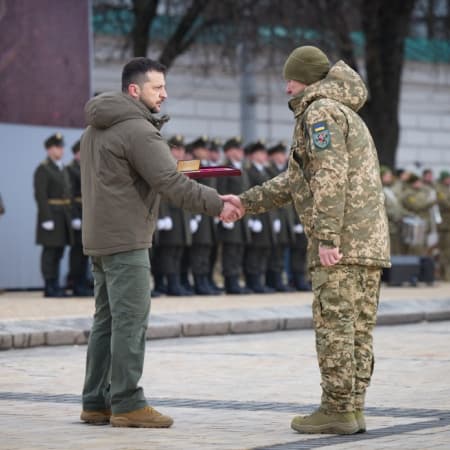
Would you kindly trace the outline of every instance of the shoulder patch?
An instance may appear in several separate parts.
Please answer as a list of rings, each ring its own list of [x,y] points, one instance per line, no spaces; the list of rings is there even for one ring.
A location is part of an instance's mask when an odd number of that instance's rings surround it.
[[[316,123],[312,125],[312,139],[315,146],[317,150],[323,150],[329,147],[331,143],[331,136],[329,131],[327,127],[327,123],[325,121],[321,121]]]

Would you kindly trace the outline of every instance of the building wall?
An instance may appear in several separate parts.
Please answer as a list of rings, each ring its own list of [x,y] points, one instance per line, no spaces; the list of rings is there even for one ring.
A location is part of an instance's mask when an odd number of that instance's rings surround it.
[[[397,154],[397,167],[414,168],[416,163],[420,163],[422,167],[430,167],[436,171],[450,167],[450,65],[407,62],[405,66],[400,103],[400,139]],[[165,105],[165,111],[171,116],[171,120],[162,131],[166,134],[181,133],[189,140],[203,134],[223,139],[240,134],[240,98],[238,77],[225,77],[221,75],[213,75],[207,78],[183,72],[175,66],[168,74],[167,83],[169,97]],[[279,140],[290,141],[293,128],[293,117],[287,106],[287,98],[284,92],[285,87],[282,79],[264,74],[257,76],[257,96],[256,111],[258,136],[270,143]],[[99,66],[94,73],[94,90],[98,92],[118,89],[120,77],[120,66]]]

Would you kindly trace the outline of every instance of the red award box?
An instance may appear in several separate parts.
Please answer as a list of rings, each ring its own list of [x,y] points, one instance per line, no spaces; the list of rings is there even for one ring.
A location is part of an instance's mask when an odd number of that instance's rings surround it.
[[[178,161],[177,166],[177,170],[181,172],[190,178],[196,179],[203,178],[223,177],[230,176],[241,176],[241,171],[232,167],[225,166],[205,167],[200,167],[200,160],[191,160],[189,161]]]
[[[187,171],[183,171],[184,174],[190,178],[196,179],[205,178],[219,177],[236,176],[241,176],[241,170],[226,166],[216,166],[214,167],[201,167],[197,170]]]

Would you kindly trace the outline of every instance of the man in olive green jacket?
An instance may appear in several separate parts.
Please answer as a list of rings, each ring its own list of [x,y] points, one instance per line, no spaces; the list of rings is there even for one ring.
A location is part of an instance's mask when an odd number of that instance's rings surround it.
[[[198,184],[176,170],[176,163],[159,131],[161,122],[151,114],[160,111],[161,104],[167,96],[165,85],[165,67],[147,58],[135,58],[125,65],[122,75],[122,92],[102,94],[90,100],[86,106],[87,128],[81,139],[81,173],[83,214],[82,235],[84,252],[92,257],[95,286],[96,311],[89,339],[81,419],[89,423],[110,422],[113,426],[128,427],[170,427],[173,421],[147,405],[142,388],[137,385],[143,369],[146,333],[150,303],[150,278],[149,249],[158,216],[158,207],[161,194],[174,205],[199,213],[215,216],[233,207],[225,206],[215,190]]]
[[[259,213],[293,202],[308,237],[309,266],[314,293],[313,312],[317,351],[322,380],[322,399],[320,409],[309,416],[293,418],[292,429],[305,433],[325,433],[348,434],[365,431],[365,422],[363,412],[366,388],[369,384],[373,369],[372,332],[376,320],[381,268],[390,266],[388,228],[376,150],[368,129],[357,113],[366,100],[367,91],[359,75],[341,60],[331,67],[326,55],[315,47],[305,46],[293,51],[284,65],[284,76],[287,81],[287,93],[292,96],[289,105],[295,116],[296,122],[288,170],[260,186],[256,186],[239,197],[228,196],[227,199],[241,206],[241,215]]]

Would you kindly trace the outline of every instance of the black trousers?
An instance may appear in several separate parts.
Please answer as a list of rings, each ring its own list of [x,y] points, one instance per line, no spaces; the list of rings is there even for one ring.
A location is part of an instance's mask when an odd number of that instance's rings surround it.
[[[274,245],[271,249],[270,257],[268,263],[268,270],[275,272],[283,272],[285,268],[285,245]]]
[[[211,262],[210,257],[212,249],[212,245],[200,244],[195,244],[190,247],[189,252],[189,259],[191,270],[193,275],[208,275],[211,270]]]
[[[155,263],[157,265],[156,269],[159,274],[165,275],[180,274],[182,257],[185,246],[159,246],[156,252],[157,257]]]
[[[60,247],[51,247],[43,246],[41,257],[41,272],[44,280],[54,279],[59,280],[60,262],[63,256],[64,252],[64,246]]]
[[[83,254],[83,248],[81,244],[76,244],[70,247],[69,263],[70,265],[69,275],[71,279],[74,284],[84,283],[86,281],[87,277],[88,261],[89,257]]]
[[[234,276],[240,276],[242,272],[243,268],[244,256],[244,252],[245,248],[243,244],[237,243],[223,243],[222,248],[222,272],[225,277]]]
[[[244,269],[245,273],[250,274],[262,274],[267,271],[269,256],[270,256],[271,248],[269,247],[254,247],[250,246],[246,248],[244,260]]]

